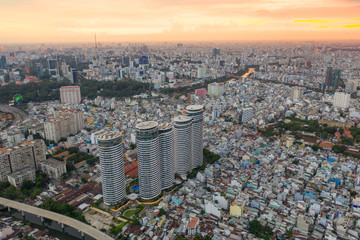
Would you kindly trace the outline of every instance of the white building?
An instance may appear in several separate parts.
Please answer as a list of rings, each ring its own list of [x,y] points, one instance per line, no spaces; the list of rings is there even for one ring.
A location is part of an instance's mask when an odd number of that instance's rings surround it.
[[[161,165],[161,183],[162,189],[166,189],[172,186],[174,182],[175,171],[174,148],[174,134],[173,127],[171,124],[165,123],[167,124],[160,124],[158,128],[159,132],[160,161]]]
[[[334,96],[333,102],[333,106],[339,108],[348,108],[350,105],[350,94],[341,92],[336,92]]]
[[[208,95],[211,96],[218,96],[223,95],[225,90],[224,85],[223,83],[218,83],[214,82],[216,83],[212,83],[208,85]]]
[[[192,124],[192,168],[195,168],[202,165],[203,163],[203,111],[204,107],[201,105],[192,105],[187,107],[186,108],[187,116],[191,117],[193,119]]]
[[[41,171],[47,174],[50,178],[55,179],[59,179],[61,176],[62,175],[67,172],[66,168],[66,164],[64,162],[51,158],[47,159],[47,160],[40,162],[40,167]]]
[[[297,86],[293,86],[291,89],[291,99],[292,101],[302,99],[304,90],[304,88]]]
[[[228,200],[224,199],[226,198],[222,196],[218,193],[215,193],[213,196],[213,201],[216,202],[217,202],[218,206],[223,209],[228,209]]]
[[[64,86],[60,88],[60,93],[61,103],[78,104],[81,102],[81,96],[80,87],[78,86]]]
[[[36,177],[36,172],[34,168],[28,167],[26,168],[25,168],[16,172],[7,175],[8,181],[10,184],[17,188],[21,187],[22,184],[24,180],[34,181]]]
[[[239,120],[240,122],[245,123],[251,121],[253,119],[254,109],[252,108],[243,108],[240,113]]]
[[[206,68],[204,67],[199,67],[197,70],[197,78],[200,78],[201,79],[206,77]]]
[[[220,211],[212,202],[208,201],[205,204],[205,212],[209,214],[212,214],[219,218],[221,217],[221,213]]]
[[[181,115],[174,118],[174,133],[175,137],[174,146],[175,152],[174,150],[175,156],[175,171],[180,175],[185,175],[192,170],[192,126],[193,122],[191,117]]]
[[[61,138],[65,138],[72,134],[73,136],[82,130],[84,125],[83,116],[82,112],[78,110],[66,110],[68,109],[56,112],[54,117],[50,117],[44,124],[45,139],[51,140],[57,143]]]
[[[125,185],[125,181],[123,153],[122,138],[120,134],[115,132],[109,132],[102,135],[98,136],[98,140],[100,156],[101,173],[103,196],[105,205],[111,205],[115,204],[119,202],[126,197]]]
[[[160,152],[159,141],[158,123],[153,121],[146,121],[148,122],[143,122],[136,125],[136,134],[138,162],[138,173],[139,183],[140,197],[144,199],[151,199],[157,197],[161,192],[162,187],[161,174]]]

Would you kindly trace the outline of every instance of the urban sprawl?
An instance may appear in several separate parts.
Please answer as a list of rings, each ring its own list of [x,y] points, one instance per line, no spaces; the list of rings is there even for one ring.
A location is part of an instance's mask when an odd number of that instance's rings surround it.
[[[275,43],[232,43],[94,44],[53,45],[49,44],[16,46],[11,45],[0,47],[0,207],[0,239],[60,239],[64,236],[86,239],[134,239],[211,239],[215,240],[266,239],[306,239],[353,240],[360,239],[360,107],[358,86],[360,79],[360,51],[357,43],[315,42]],[[71,225],[67,219],[60,221],[53,213],[65,215],[80,225]],[[20,202],[29,208],[18,206],[9,200]]]

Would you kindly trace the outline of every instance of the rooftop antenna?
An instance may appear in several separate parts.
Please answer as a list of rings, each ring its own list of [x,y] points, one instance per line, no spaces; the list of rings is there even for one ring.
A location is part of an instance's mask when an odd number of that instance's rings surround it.
[[[98,48],[97,43],[96,36],[96,32],[95,35],[95,49],[97,49]]]

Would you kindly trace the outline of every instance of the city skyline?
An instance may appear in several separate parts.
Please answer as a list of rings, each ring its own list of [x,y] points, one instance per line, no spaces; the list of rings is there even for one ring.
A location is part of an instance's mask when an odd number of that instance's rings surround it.
[[[63,1],[50,2],[42,0],[30,0],[8,1],[0,0],[2,7],[0,11],[0,20],[5,23],[0,28],[2,35],[2,43],[63,42],[91,42],[94,38],[94,32],[98,37],[98,42],[121,41],[230,41],[317,40],[353,40],[360,39],[360,21],[359,17],[360,1],[354,0],[306,0],[298,3],[281,0],[271,1],[267,0],[245,1],[207,1],[201,0],[180,2],[176,1],[151,0],[139,0],[126,3],[122,1],[106,0],[100,3],[95,1],[79,1],[75,3],[67,0]]]

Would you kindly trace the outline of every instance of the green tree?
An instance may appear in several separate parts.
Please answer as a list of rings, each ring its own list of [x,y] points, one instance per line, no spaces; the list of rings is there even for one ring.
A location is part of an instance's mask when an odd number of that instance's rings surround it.
[[[263,227],[259,221],[257,220],[252,220],[249,224],[249,232],[257,236],[261,235],[263,232]]]
[[[39,171],[36,171],[35,185],[36,187],[40,187],[43,188],[47,186],[48,183],[49,185],[50,179],[45,173],[44,173],[38,170]]]
[[[32,181],[28,180],[24,180],[21,187],[21,190],[25,190],[30,189],[34,186],[34,183]]]
[[[353,197],[358,193],[355,191],[350,191],[350,195]]]
[[[353,145],[354,141],[354,139],[352,138],[342,138],[341,141],[342,144],[349,145]]]
[[[202,240],[203,238],[199,235],[195,235],[192,240]]]
[[[344,153],[347,149],[347,147],[343,145],[334,145],[332,149],[335,153]]]
[[[74,165],[75,164],[69,163],[68,164],[67,162],[66,167],[68,173],[75,170],[76,169]]]
[[[136,219],[133,219],[131,223],[133,224],[131,225],[140,225],[139,219],[135,218]]]
[[[159,216],[160,217],[166,214],[166,212],[162,207],[159,211],[158,217]]]
[[[320,144],[314,144],[312,147],[313,150],[316,151],[320,149],[321,149],[323,148],[318,145]]]
[[[326,139],[328,136],[328,132],[324,131],[321,133],[321,138]]]
[[[299,160],[295,159],[297,160],[293,160],[292,163],[296,165],[300,164],[299,163]]]
[[[89,158],[91,159],[87,159],[86,162],[89,166],[95,166],[98,161],[99,161],[98,158]]]
[[[286,233],[287,238],[290,239],[293,237],[293,232],[294,231],[290,230]]]
[[[87,183],[88,182],[86,178],[83,176],[81,179],[82,184],[83,183]]]
[[[60,202],[56,201],[52,200],[54,199],[48,198],[50,199],[46,199],[40,207],[47,210],[59,213],[78,220],[84,222],[86,222],[85,217],[78,212],[76,210],[74,207],[68,204],[64,204]]]

